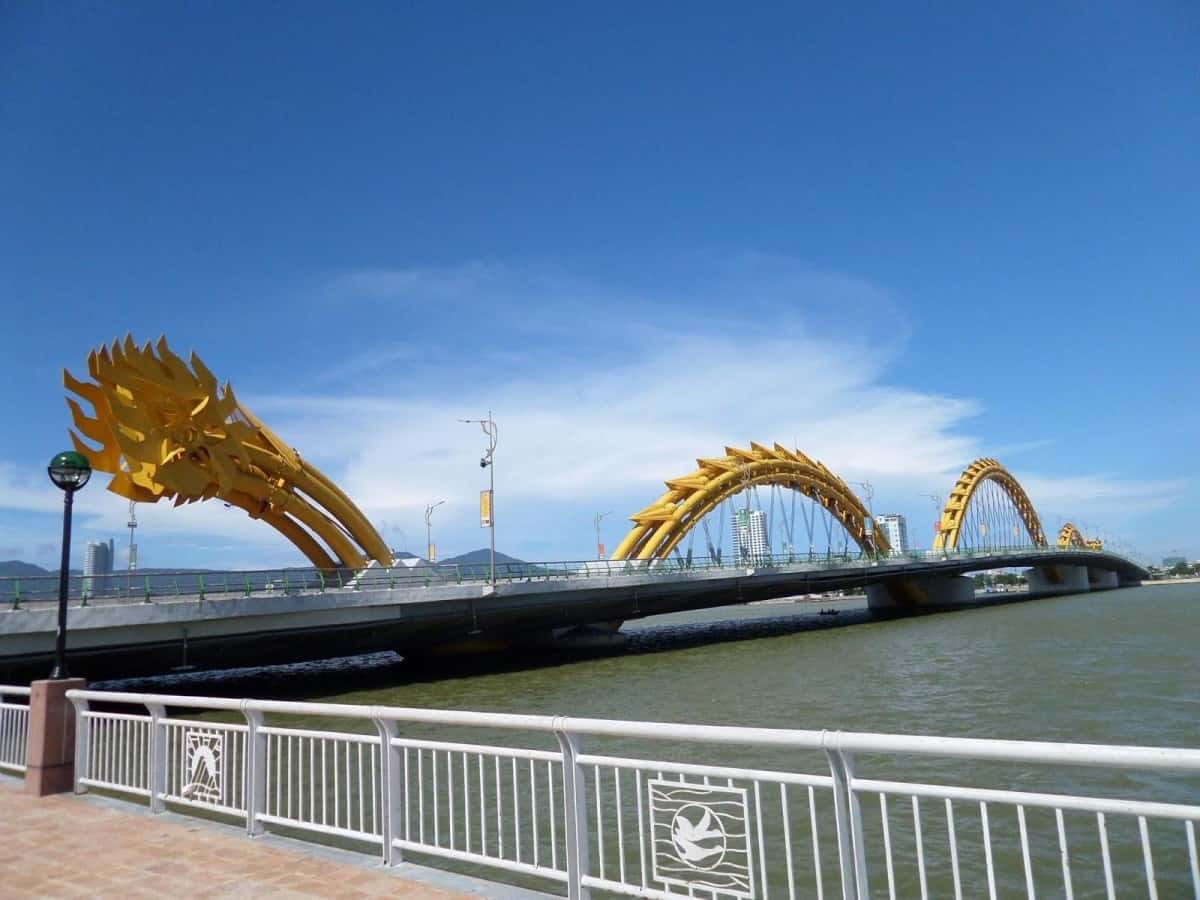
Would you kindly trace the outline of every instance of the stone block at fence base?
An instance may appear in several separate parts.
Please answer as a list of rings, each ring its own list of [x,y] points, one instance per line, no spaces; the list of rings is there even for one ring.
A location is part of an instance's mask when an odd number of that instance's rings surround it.
[[[86,683],[83,678],[33,681],[31,688],[26,754],[25,793],[37,796],[72,791],[74,773],[75,723],[72,705],[65,695],[68,690],[85,688]]]

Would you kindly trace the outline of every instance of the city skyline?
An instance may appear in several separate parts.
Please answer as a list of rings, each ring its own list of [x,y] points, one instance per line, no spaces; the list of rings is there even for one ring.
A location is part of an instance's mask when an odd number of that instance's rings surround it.
[[[290,16],[227,9],[219,24],[198,11],[18,8],[8,18],[10,73],[0,90],[12,137],[3,152],[0,268],[14,335],[2,365],[11,385],[9,427],[0,446],[0,556],[56,567],[60,494],[44,477],[48,457],[69,445],[60,367],[79,371],[90,349],[130,331],[141,342],[165,333],[179,351],[196,350],[278,434],[345,488],[394,548],[422,552],[425,505],[443,498],[432,533],[443,558],[488,545],[477,521],[481,435],[456,421],[496,413],[496,547],[524,559],[591,558],[596,510],[611,510],[599,537],[611,549],[633,515],[698,458],[753,441],[797,446],[845,479],[872,483],[875,507],[905,514],[914,547],[931,543],[934,503],[975,456],[997,456],[1027,489],[1050,535],[1064,519],[1135,545],[1147,558],[1200,555],[1188,523],[1200,496],[1189,460],[1200,426],[1186,405],[1200,263],[1190,244],[1200,222],[1193,159],[1200,123],[1194,99],[1196,23],[1168,10],[1053,10],[1030,4],[1023,13],[976,10],[954,19],[881,10],[871,18],[745,11],[732,22],[714,8],[626,17],[593,10],[587,29],[557,10],[461,20],[445,11],[374,9]],[[242,513],[211,502],[175,510],[138,505],[140,564],[232,568],[301,563],[293,548]],[[76,497],[76,566],[87,541],[123,534],[128,508],[97,479]],[[309,66],[331,46],[352,49],[325,71]]]

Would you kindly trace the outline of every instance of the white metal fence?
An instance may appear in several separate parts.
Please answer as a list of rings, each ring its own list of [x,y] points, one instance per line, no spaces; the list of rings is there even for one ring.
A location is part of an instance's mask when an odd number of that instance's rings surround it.
[[[29,712],[28,701],[31,692],[29,687],[0,685],[0,771],[24,772],[26,768],[26,750]],[[24,698],[24,702],[12,702],[14,698]]]
[[[233,817],[255,835],[266,828],[374,849],[390,865],[407,856],[544,889],[558,884],[572,897],[611,895],[650,897],[860,897],[1058,895],[1200,897],[1195,824],[1200,820],[1200,750],[985,740],[668,724],[397,708],[71,691],[77,714],[76,789],[100,788],[146,799],[153,810],[195,808]]]

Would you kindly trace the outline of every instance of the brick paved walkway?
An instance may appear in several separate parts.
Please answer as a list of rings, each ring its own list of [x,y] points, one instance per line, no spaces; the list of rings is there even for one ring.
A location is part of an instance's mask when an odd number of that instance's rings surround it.
[[[317,897],[362,898],[386,895],[409,898],[463,898],[473,896],[401,878],[387,870],[334,861],[243,837],[205,823],[194,824],[113,808],[67,794],[38,799],[23,795],[19,783],[0,783],[0,892],[5,897]]]

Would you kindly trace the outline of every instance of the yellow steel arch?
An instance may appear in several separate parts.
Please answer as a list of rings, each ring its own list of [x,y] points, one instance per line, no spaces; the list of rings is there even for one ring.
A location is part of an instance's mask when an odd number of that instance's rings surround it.
[[[1061,529],[1057,539],[1056,546],[1061,549],[1083,548],[1095,550],[1102,550],[1104,541],[1097,539],[1087,539],[1072,522],[1066,522]]]
[[[996,482],[1010,498],[1023,522],[1033,544],[1037,546],[1046,546],[1046,539],[1035,509],[1024,490],[1012,475],[997,460],[990,458],[980,458],[971,463],[960,476],[950,494],[943,511],[933,549],[956,549],[968,504],[979,485],[988,480]]]
[[[393,561],[385,543],[363,514],[335,484],[286,444],[236,400],[229,383],[220,388],[215,377],[193,352],[189,365],[170,350],[164,337],[140,347],[129,337],[88,354],[88,371],[95,383],[77,380],[64,370],[64,386],[92,405],[95,418],[87,416],[74,398],[66,398],[78,430],[101,447],[88,446],[71,430],[72,442],[97,470],[113,474],[108,490],[140,503],[168,499],[179,505],[218,497],[269,524],[295,544],[317,568],[330,569],[337,565],[361,569],[367,555],[387,567]]]
[[[885,554],[890,550],[885,536],[877,530],[871,535],[865,530],[868,511],[843,481],[821,464],[797,450],[789,450],[777,443],[771,449],[752,442],[749,450],[726,446],[724,457],[697,459],[698,468],[689,474],[666,481],[667,491],[648,507],[630,517],[634,525],[614,551],[611,558],[644,560],[667,557],[687,533],[722,501],[752,485],[772,484],[798,491],[824,507],[842,526],[863,551]]]

